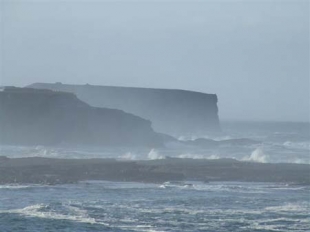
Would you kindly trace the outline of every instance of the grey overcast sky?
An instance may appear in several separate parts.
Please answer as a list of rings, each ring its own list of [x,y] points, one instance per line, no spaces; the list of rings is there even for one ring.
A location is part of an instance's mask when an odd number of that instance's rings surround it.
[[[221,119],[242,120],[309,121],[310,104],[309,99],[309,1],[240,0],[170,1],[102,1],[46,0],[28,1],[0,0],[1,35],[0,85],[24,86],[36,82],[57,82],[79,84],[109,85],[184,89],[217,94],[219,99],[219,113]]]

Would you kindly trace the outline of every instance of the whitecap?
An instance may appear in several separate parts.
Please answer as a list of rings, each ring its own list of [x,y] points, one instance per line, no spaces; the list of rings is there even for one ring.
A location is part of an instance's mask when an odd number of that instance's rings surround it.
[[[301,204],[286,203],[283,205],[278,206],[274,206],[266,207],[265,210],[267,211],[284,212],[303,212],[308,210],[310,210],[306,208],[307,204],[309,208],[309,203]]]
[[[137,155],[131,152],[128,152],[123,155],[118,157],[119,159],[128,160],[137,160]]]
[[[101,222],[96,221],[96,219],[89,217],[86,210],[82,210],[74,206],[66,205],[63,206],[70,212],[66,214],[59,213],[54,210],[52,210],[50,205],[40,204],[34,204],[36,205],[31,205],[21,209],[17,209],[5,210],[0,211],[0,214],[3,213],[18,214],[23,215],[28,217],[32,217],[48,219],[59,220],[66,220],[80,222],[82,223],[99,224],[103,225],[108,226],[108,224]]]
[[[148,154],[148,159],[152,160],[163,159],[166,157],[161,155],[154,149],[152,149]]]
[[[184,153],[184,154],[179,155],[178,158],[182,158],[195,159],[220,159],[220,157],[218,155],[214,154],[213,154],[209,156],[207,156],[199,154]]]
[[[263,149],[259,147],[260,148],[257,148],[252,152],[250,156],[246,156],[241,159],[244,161],[256,162],[263,163],[267,163],[269,160],[269,156],[264,153]]]
[[[186,154],[182,154],[177,157],[179,158],[194,159],[204,159],[204,156],[202,155],[197,154],[185,153]]]
[[[10,184],[6,185],[0,185],[0,189],[8,189],[12,190],[17,189],[17,190],[22,189],[26,189],[36,187],[44,187],[44,185],[21,185],[13,184]]]

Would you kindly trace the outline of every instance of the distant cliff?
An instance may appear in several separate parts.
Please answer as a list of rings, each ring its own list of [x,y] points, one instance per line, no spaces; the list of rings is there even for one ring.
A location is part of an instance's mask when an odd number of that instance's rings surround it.
[[[26,88],[18,88],[10,87],[0,91],[0,144],[29,145],[51,145],[74,144],[88,145],[109,146],[158,146],[162,145],[162,137],[151,129],[151,122],[131,114],[126,113],[120,110],[92,107],[77,98],[73,93],[57,92],[49,90],[42,90]]]
[[[61,91],[72,92],[76,94],[78,98],[93,106],[120,109],[152,121],[153,128],[156,131],[173,135],[203,135],[220,131],[217,102],[217,96],[214,94],[208,94],[197,92],[181,90],[159,89],[119,87],[84,85],[66,85],[59,83],[53,84],[38,83],[30,85],[31,88],[45,89],[49,89]]]

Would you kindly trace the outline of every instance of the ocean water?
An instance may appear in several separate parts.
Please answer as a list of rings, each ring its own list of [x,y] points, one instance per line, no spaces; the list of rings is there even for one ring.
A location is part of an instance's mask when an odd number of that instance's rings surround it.
[[[259,142],[259,144],[251,145],[227,145],[208,149],[196,148],[173,143],[167,144],[167,148],[153,149],[137,148],[135,149],[123,147],[115,148],[89,147],[53,147],[37,146],[33,147],[13,146],[0,146],[0,155],[6,156],[11,158],[37,156],[43,157],[64,158],[115,158],[121,160],[132,160],[161,159],[168,156],[172,157],[202,159],[208,159],[231,158],[244,161],[280,163],[305,163],[310,164],[310,123],[283,123],[279,122],[275,123],[269,122],[221,122],[223,133],[216,135],[205,135],[204,138],[213,139],[218,141],[223,140],[245,138],[254,140]],[[180,140],[196,139],[195,135],[189,136],[180,136]]]
[[[285,184],[271,183],[213,182],[209,183],[195,182],[185,182],[153,184],[139,183],[129,183],[98,181],[88,181],[75,184],[50,186],[42,185],[0,185],[0,232],[27,231],[31,232],[52,231],[179,231],[310,231],[310,186],[293,186]],[[208,135],[204,137],[219,140],[235,138],[250,138],[261,142],[260,144],[248,146],[238,145],[226,146],[210,149],[200,149],[170,144],[166,149],[146,149],[110,148],[63,147],[59,148],[39,146],[33,147],[0,146],[0,155],[11,157],[23,157],[38,156],[64,158],[100,158],[113,157],[121,160],[126,159],[161,159],[167,156],[185,158],[194,158],[215,159],[227,157],[254,162],[265,162],[310,163],[310,123],[239,123],[223,122],[222,126],[224,134],[213,136]]]
[[[309,201],[310,191],[309,186],[290,186],[268,183],[201,183],[197,182],[183,183],[144,184],[140,183],[94,182],[89,181],[71,185],[47,186],[19,186],[7,185],[0,188],[1,203],[0,208],[0,231],[27,231],[31,232],[42,231],[153,231],[310,231],[310,205]]]

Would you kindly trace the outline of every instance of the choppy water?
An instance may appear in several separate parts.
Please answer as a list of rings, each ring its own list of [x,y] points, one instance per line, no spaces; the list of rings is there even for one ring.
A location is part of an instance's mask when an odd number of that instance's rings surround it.
[[[38,146],[34,147],[0,146],[0,155],[11,157],[24,157],[35,156],[61,158],[105,158],[128,159],[132,160],[139,159],[157,159],[167,157],[165,156],[184,158],[207,159],[230,158],[234,158],[238,160],[247,160],[257,162],[267,162],[276,163],[280,162],[293,163],[306,163],[310,164],[310,123],[240,123],[236,123],[222,122],[223,134],[215,136],[204,136],[207,138],[218,140],[223,140],[241,138],[246,138],[261,142],[261,144],[254,145],[226,146],[221,146],[217,148],[204,149],[172,144],[167,144],[167,148],[157,149],[140,149],[124,148],[74,147],[61,147],[61,148]],[[180,137],[180,139],[195,139],[195,136]]]
[[[310,205],[309,200],[310,188],[306,186],[289,186],[276,184],[252,183],[209,183],[191,182],[190,184],[180,183],[175,184],[171,183],[159,184],[100,182],[83,182],[75,185],[44,186],[1,186],[0,191],[0,231],[27,231],[31,232],[42,231],[310,231]]]
[[[0,185],[0,232],[23,231],[35,232],[40,231],[140,231],[310,231],[310,186],[291,186],[283,184],[261,183],[203,183],[199,182],[150,184],[136,183],[96,182],[83,182],[77,184],[53,186],[27,185]],[[0,155],[11,157],[18,157],[39,156],[65,158],[77,158],[112,157],[120,159],[157,159],[166,156],[189,158],[206,158],[213,159],[226,157],[257,162],[273,162],[310,163],[310,123],[223,123],[222,127],[226,134],[212,138],[218,140],[234,138],[249,138],[262,141],[261,145],[241,146],[229,146],[210,149],[196,149],[171,145],[165,149],[138,149],[132,150],[125,148],[65,148],[0,146]]]

